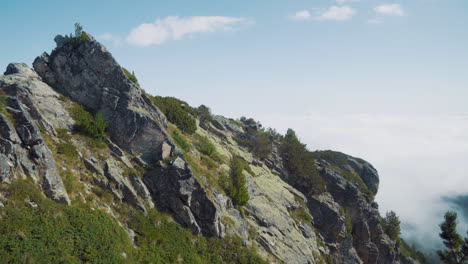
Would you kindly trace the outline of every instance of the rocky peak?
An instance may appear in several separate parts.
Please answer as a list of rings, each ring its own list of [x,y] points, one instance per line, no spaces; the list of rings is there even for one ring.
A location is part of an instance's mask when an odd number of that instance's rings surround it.
[[[223,227],[219,220],[216,207],[193,174],[182,153],[177,147],[166,130],[167,126],[166,117],[151,101],[140,87],[129,79],[125,74],[122,68],[107,49],[88,34],[87,40],[77,42],[73,37],[58,35],[55,39],[57,46],[50,55],[45,53],[35,59],[33,64],[34,68],[44,81],[58,92],[83,105],[93,113],[101,113],[109,125],[107,130],[111,138],[117,145],[153,168],[144,175],[143,180],[152,194],[158,208],[172,212],[178,221],[192,228],[193,232],[218,236],[222,235]],[[173,160],[167,165],[164,160]]]
[[[83,43],[77,43],[72,37],[59,35],[55,39],[57,46],[50,55],[44,53],[33,62],[34,68],[44,81],[59,92],[64,94],[74,101],[78,102],[94,113],[101,113],[109,123],[109,131],[113,140],[120,146],[130,151],[141,154],[143,159],[150,163],[157,161],[160,157],[160,148],[162,143],[166,142],[170,145],[174,146],[167,134],[165,129],[167,125],[165,116],[153,105],[142,89],[125,75],[121,67],[106,48],[94,39],[90,34]]]

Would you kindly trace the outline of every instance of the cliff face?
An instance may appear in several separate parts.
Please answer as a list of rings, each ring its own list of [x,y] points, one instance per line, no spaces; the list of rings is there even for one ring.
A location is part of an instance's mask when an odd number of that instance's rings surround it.
[[[412,261],[402,256],[397,244],[383,232],[377,205],[372,199],[378,190],[379,180],[377,171],[365,161],[341,154],[338,162],[325,155],[317,155],[315,166],[326,183],[326,191],[321,193],[310,192],[310,183],[298,180],[285,168],[279,148],[279,142],[273,142],[273,148],[266,159],[255,158],[249,150],[239,145],[235,138],[248,136],[247,124],[215,115],[209,123],[198,127],[194,135],[183,136],[191,147],[183,152],[171,137],[177,129],[171,124],[140,87],[130,80],[109,52],[91,36],[81,44],[66,36],[56,36],[57,47],[50,54],[44,53],[33,62],[34,71],[23,64],[9,64],[4,76],[0,76],[0,90],[7,94],[6,108],[0,112],[0,181],[8,184],[20,178],[30,178],[50,199],[67,204],[75,200],[81,200],[97,186],[109,191],[113,197],[113,203],[101,198],[91,201],[92,206],[104,209],[113,215],[115,203],[127,203],[144,212],[154,207],[171,214],[177,222],[191,229],[194,233],[212,237],[235,235],[241,237],[245,246],[256,247],[265,258],[274,263],[406,263]],[[101,113],[109,125],[104,148],[94,148],[87,138],[75,133],[72,109],[78,103],[94,114]],[[246,161],[248,169],[243,171],[250,199],[244,207],[235,206],[219,183],[224,175],[229,174],[229,160],[233,155],[240,156]],[[197,146],[198,138],[208,138],[218,155],[214,166],[203,163],[204,155]],[[79,191],[66,190],[63,178],[68,173],[80,174],[84,188]],[[77,150],[78,160],[69,162],[60,155],[60,144],[70,144]],[[2,202],[7,203],[8,197],[0,196]],[[126,226],[130,238],[134,232]]]

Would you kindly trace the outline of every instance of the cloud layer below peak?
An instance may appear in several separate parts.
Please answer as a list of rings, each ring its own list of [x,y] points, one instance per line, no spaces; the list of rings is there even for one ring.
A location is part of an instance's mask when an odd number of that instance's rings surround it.
[[[145,23],[141,24],[132,30],[126,39],[127,42],[133,45],[146,47],[144,46],[158,45],[170,40],[179,40],[189,35],[205,33],[211,33],[221,31],[230,31],[235,29],[244,24],[253,22],[243,18],[219,16],[194,16],[185,18],[176,16],[170,16],[162,19],[158,19],[152,23]]]

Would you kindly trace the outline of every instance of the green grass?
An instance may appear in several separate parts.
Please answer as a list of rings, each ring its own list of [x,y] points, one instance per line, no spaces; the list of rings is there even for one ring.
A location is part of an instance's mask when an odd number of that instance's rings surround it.
[[[301,223],[305,223],[309,224],[312,222],[312,218],[305,208],[299,208],[298,209],[292,210],[288,210],[289,214],[294,221],[299,224]]]
[[[171,134],[172,137],[175,142],[179,148],[183,150],[185,152],[189,152],[191,149],[191,147],[189,143],[184,139],[183,135],[182,135],[176,130],[174,130]]]
[[[135,75],[133,71],[130,73],[126,68],[122,67],[122,69],[127,78],[129,78],[129,80],[138,85],[138,80]]]
[[[1,216],[0,221],[0,252],[2,252],[2,262],[9,263],[125,263],[122,253],[133,254],[133,249],[128,236],[123,229],[107,214],[99,210],[94,210],[85,206],[68,206],[56,203],[44,197],[32,182],[23,180],[16,180],[9,186],[2,186],[10,195],[5,207],[0,207]],[[29,206],[27,200],[36,203],[37,207]]]
[[[71,108],[71,114],[76,123],[75,126],[76,131],[98,141],[102,141],[102,140],[106,135],[106,131],[108,124],[103,118],[102,114],[99,113],[94,116],[89,112],[81,105],[76,105]]]
[[[214,145],[207,136],[204,136],[196,135],[197,143],[197,149],[202,153],[208,156],[211,156],[216,150]]]
[[[3,94],[0,94],[0,112],[5,112],[5,109],[7,105],[7,102],[8,96]]]
[[[76,147],[70,142],[67,142],[63,143],[58,143],[57,146],[57,154],[63,155],[66,159],[73,160],[77,160],[78,158],[78,153]]]

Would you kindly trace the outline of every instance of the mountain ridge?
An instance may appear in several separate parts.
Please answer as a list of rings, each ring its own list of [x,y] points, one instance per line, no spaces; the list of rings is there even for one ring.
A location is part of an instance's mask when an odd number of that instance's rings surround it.
[[[44,53],[33,61],[33,70],[23,64],[10,64],[0,80],[0,87],[8,96],[6,110],[0,114],[1,139],[0,144],[1,179],[5,182],[12,182],[18,179],[31,178],[49,198],[68,205],[83,199],[96,208],[104,208],[126,230],[135,245],[139,246],[136,234],[118,211],[119,203],[126,203],[147,214],[154,208],[171,214],[175,221],[190,229],[194,234],[215,237],[238,236],[246,248],[256,248],[262,257],[274,263],[417,263],[417,261],[403,254],[399,244],[389,238],[383,229],[377,205],[372,199],[378,190],[379,180],[377,170],[366,161],[336,152],[317,152],[313,154],[315,177],[321,181],[321,192],[311,191],[317,183],[309,178],[299,178],[286,167],[281,142],[273,133],[266,133],[271,146],[262,158],[256,157],[254,151],[246,142],[258,142],[264,132],[258,122],[246,120],[235,121],[221,116],[211,116],[207,119],[193,116],[197,123],[196,132],[192,135],[183,133],[176,125],[170,122],[146,92],[130,79],[106,48],[88,34],[84,40],[76,41],[75,37],[58,35],[55,39],[57,46],[50,54]],[[103,143],[96,143],[75,131],[76,121],[72,109],[80,104],[94,116],[100,114],[109,125]],[[250,200],[243,206],[236,206],[221,182],[230,172],[229,160],[237,155],[245,162],[242,172]],[[77,191],[66,190],[69,183],[63,181],[64,174],[81,174],[76,183],[84,189]],[[77,157],[71,162],[60,151],[59,145],[75,149]],[[111,195],[105,199],[97,195],[96,186]],[[214,151],[209,152],[200,148],[204,144],[211,144]],[[9,204],[6,197],[1,203]],[[94,197],[87,201],[86,195]],[[184,151],[183,142],[188,146]]]

